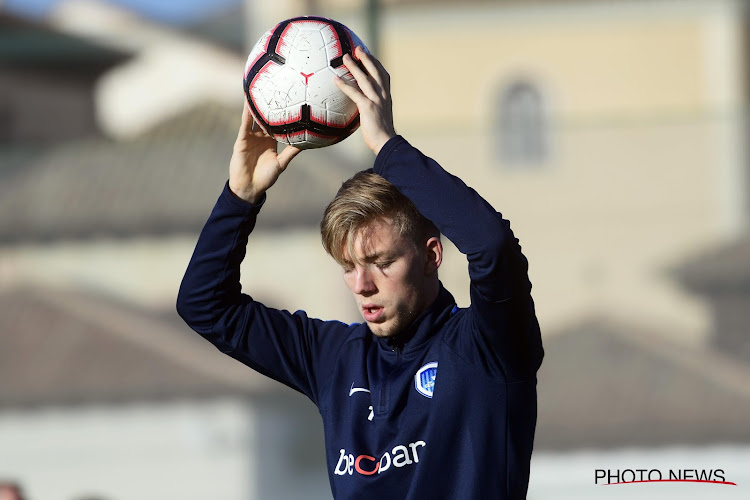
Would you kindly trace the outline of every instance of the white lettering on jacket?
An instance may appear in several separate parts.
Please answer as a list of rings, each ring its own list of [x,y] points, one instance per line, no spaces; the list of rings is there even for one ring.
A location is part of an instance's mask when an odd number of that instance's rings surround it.
[[[369,476],[376,474],[380,474],[389,469],[391,466],[399,468],[419,462],[419,448],[427,445],[424,441],[420,440],[406,445],[396,445],[390,451],[386,451],[379,459],[373,456],[363,454],[356,457],[342,448],[340,451],[340,456],[334,471],[335,475],[353,475],[355,472],[361,475]]]

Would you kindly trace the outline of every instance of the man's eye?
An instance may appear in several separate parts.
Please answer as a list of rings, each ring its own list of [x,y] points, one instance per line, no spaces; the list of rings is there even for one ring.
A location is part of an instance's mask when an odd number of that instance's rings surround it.
[[[376,263],[376,267],[380,269],[385,269],[390,266],[393,262],[394,261],[386,261],[384,262],[378,262]]]
[[[351,273],[354,269],[354,267],[352,266],[342,266],[343,273],[346,274]]]

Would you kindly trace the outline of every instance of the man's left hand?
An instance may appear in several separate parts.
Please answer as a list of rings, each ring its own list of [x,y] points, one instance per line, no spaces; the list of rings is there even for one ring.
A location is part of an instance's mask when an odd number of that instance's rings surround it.
[[[390,90],[390,76],[380,62],[360,47],[356,47],[355,56],[363,63],[364,71],[350,55],[346,54],[343,59],[345,65],[356,81],[356,85],[336,76],[335,83],[357,106],[360,114],[360,125],[365,143],[376,155],[387,141],[396,134],[393,122],[392,100]]]

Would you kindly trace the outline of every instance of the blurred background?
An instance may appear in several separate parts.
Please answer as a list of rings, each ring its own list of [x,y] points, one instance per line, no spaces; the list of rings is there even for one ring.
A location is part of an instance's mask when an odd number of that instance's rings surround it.
[[[271,499],[330,499],[319,414],[304,397],[267,380],[220,353],[189,330],[173,312],[177,290],[199,232],[223,186],[243,103],[241,83],[246,54],[262,33],[284,19],[309,13],[333,18],[354,29],[392,74],[396,126],[400,133],[484,195],[511,222],[527,256],[547,355],[539,375],[539,416],[529,495],[532,500],[598,498],[749,498],[750,473],[750,160],[748,156],[749,10],[742,0],[469,0],[459,3],[437,0],[0,0],[0,482],[18,484],[30,500]],[[245,291],[268,304],[328,319],[360,320],[335,264],[321,250],[317,227],[322,211],[342,181],[374,161],[357,134],[339,145],[302,154],[274,187],[252,238],[243,274]],[[678,483],[607,486],[595,483],[596,469],[717,470],[738,486]],[[465,259],[451,246],[441,270],[441,279],[463,307],[469,303]]]

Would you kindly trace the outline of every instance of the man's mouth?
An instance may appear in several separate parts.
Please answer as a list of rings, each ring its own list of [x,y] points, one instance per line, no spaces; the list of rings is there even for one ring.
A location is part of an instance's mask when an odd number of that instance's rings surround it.
[[[368,322],[374,322],[381,318],[384,312],[384,308],[381,306],[373,304],[362,304],[361,308],[364,319]]]

